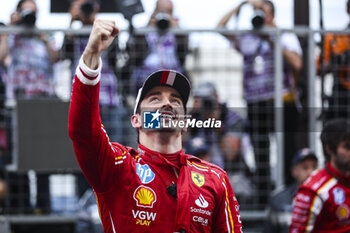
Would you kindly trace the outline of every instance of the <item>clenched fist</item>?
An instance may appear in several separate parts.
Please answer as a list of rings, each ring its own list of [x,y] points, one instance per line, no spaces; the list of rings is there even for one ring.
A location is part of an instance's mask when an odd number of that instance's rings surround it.
[[[92,69],[96,69],[99,64],[99,58],[103,50],[104,50],[110,46],[115,38],[119,32],[119,29],[115,26],[115,22],[110,20],[103,20],[95,19],[90,35],[88,42],[83,54],[83,59],[85,64]]]

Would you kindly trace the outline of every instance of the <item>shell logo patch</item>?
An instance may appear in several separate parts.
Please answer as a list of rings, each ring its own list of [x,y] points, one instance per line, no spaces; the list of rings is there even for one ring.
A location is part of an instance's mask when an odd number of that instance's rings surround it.
[[[201,173],[193,172],[192,170],[191,175],[192,181],[199,187],[203,186],[205,182],[205,180],[204,175],[200,174]]]
[[[157,199],[156,198],[156,193],[150,188],[142,185],[135,189],[133,197],[135,199],[136,203],[136,205],[140,207],[153,208],[153,206]]]
[[[339,220],[340,218],[340,220],[347,219],[349,216],[349,208],[345,203],[344,205],[340,205],[337,209],[336,214]]]

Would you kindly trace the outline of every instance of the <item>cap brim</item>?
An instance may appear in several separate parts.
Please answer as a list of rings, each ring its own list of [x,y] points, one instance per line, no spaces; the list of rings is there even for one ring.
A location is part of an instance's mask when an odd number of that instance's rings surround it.
[[[318,159],[316,155],[314,154],[307,154],[309,155],[300,156],[296,159],[294,159],[292,165],[293,163],[293,167],[294,166],[303,162],[310,159],[317,161],[318,161]]]

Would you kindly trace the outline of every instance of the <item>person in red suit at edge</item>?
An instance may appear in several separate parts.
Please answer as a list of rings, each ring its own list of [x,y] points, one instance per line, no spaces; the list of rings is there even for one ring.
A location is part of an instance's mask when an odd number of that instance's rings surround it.
[[[306,232],[315,233],[350,233],[350,123],[348,119],[335,119],[327,122],[322,130],[321,137],[326,163],[324,168],[314,172],[299,189],[295,197],[292,221],[289,230],[290,233],[302,233]]]
[[[151,74],[145,81],[137,96],[134,114],[131,118],[132,126],[138,130],[139,144],[137,150],[110,141],[101,122],[99,111],[99,83],[102,64],[100,57],[101,52],[109,46],[117,35],[119,31],[114,21],[104,20],[95,20],[92,29],[89,40],[76,71],[74,79],[69,114],[68,129],[79,165],[87,179],[92,186],[96,195],[103,227],[106,233],[125,232],[159,232],[163,233],[186,232],[242,232],[242,225],[239,212],[239,206],[225,171],[214,165],[187,154],[182,149],[182,129],[174,128],[147,129],[143,126],[142,117],[149,110],[152,116],[151,122],[160,118],[166,121],[171,121],[186,113],[186,104],[190,94],[191,85],[188,79],[183,75],[177,72],[169,70],[161,70]]]

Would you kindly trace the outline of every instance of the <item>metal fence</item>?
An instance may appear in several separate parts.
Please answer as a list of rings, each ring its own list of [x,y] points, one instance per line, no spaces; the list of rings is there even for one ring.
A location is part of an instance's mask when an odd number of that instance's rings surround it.
[[[247,223],[247,232],[260,232],[263,224],[267,202],[274,189],[281,187],[285,182],[286,169],[290,164],[292,153],[286,154],[285,147],[290,148],[287,139],[294,137],[296,144],[293,152],[308,145],[322,159],[318,134],[322,120],[322,105],[328,106],[321,89],[330,90],[329,75],[319,80],[316,74],[316,56],[319,52],[314,38],[326,32],[313,31],[307,28],[297,28],[293,30],[276,29],[255,31],[235,31],[223,29],[211,30],[172,30],[168,33],[151,30],[135,30],[132,34],[123,30],[112,48],[103,55],[103,64],[101,90],[101,116],[111,140],[136,147],[136,133],[131,127],[129,119],[132,113],[137,89],[145,76],[156,68],[178,69],[191,79],[194,93],[188,105],[188,113],[203,117],[215,113],[227,123],[224,129],[207,131],[191,130],[183,137],[185,150],[217,164],[227,171],[241,207],[243,224]],[[9,53],[2,58],[1,76],[2,80],[0,103],[2,116],[0,125],[2,170],[2,181],[7,189],[1,197],[1,213],[5,216],[0,222],[0,228],[17,232],[28,232],[42,224],[42,231],[54,225],[57,231],[99,232],[98,211],[90,188],[78,168],[67,132],[67,117],[72,76],[90,30],[42,30],[24,31],[19,28],[0,28],[1,40],[8,40]],[[249,121],[249,108],[244,96],[243,84],[244,78],[243,66],[248,64],[227,38],[236,37],[236,44],[248,33],[270,38],[272,53],[271,60],[262,61],[269,62],[274,74],[273,84],[274,92],[263,114],[270,117],[261,122],[261,115],[256,115],[253,122]],[[299,113],[298,128],[289,132],[283,129],[290,119],[283,111],[287,108],[283,99],[284,66],[282,36],[286,33],[296,33],[305,46],[304,77],[299,73],[299,81],[296,88],[305,99],[295,102]],[[21,67],[19,62],[44,57],[49,60],[51,55],[26,48],[26,57],[14,48],[20,46],[23,39],[36,38],[39,50],[51,45],[57,56],[49,65],[43,60],[36,69],[49,66],[41,75],[42,86],[36,87],[36,74],[26,77],[32,67],[30,61],[26,67]],[[271,128],[254,135],[251,124],[259,122],[255,129],[271,124]],[[62,223],[73,224],[65,228],[56,227]],[[247,66],[246,72],[252,72],[257,67]],[[164,53],[161,58],[155,56]],[[326,74],[326,68],[320,72]],[[198,109],[197,103],[203,104]],[[214,85],[202,84],[210,82]]]

